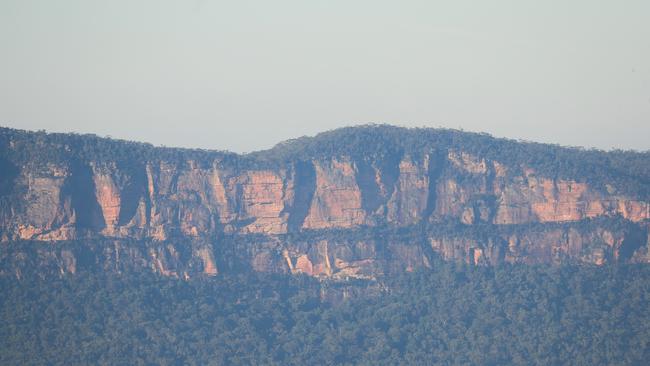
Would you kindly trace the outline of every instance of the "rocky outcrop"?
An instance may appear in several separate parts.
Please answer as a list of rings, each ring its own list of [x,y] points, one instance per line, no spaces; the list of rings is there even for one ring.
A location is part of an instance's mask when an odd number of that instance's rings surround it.
[[[13,207],[13,215],[3,229],[12,239],[71,240],[89,235],[118,238],[135,237],[165,240],[171,236],[212,237],[221,233],[240,233],[285,234],[293,224],[295,230],[342,229],[386,223],[404,227],[425,221],[456,220],[465,224],[488,223],[499,225],[569,222],[604,216],[620,216],[635,223],[650,219],[650,203],[614,193],[603,193],[581,181],[540,177],[530,168],[521,175],[509,175],[501,163],[482,160],[465,153],[450,153],[443,161],[428,153],[419,157],[404,156],[392,172],[375,161],[368,165],[372,179],[363,179],[361,165],[349,157],[310,162],[316,176],[310,192],[297,185],[299,168],[296,163],[277,170],[233,170],[214,161],[210,167],[200,167],[195,161],[175,162],[149,162],[133,170],[123,169],[114,163],[104,164],[89,162],[87,166],[51,165],[37,169],[24,166],[17,184],[23,188],[19,199],[25,204]],[[385,185],[383,176],[395,175],[392,185]]]
[[[291,203],[293,199],[291,190],[285,191],[285,183],[292,184],[288,180],[284,171],[279,174],[269,171],[255,171],[251,172],[247,172],[238,178],[237,184],[241,185],[241,201],[242,205],[239,220],[252,222],[242,227],[242,232],[255,233],[278,234],[287,232],[287,224],[288,214],[285,210],[286,206]]]
[[[365,220],[365,213],[361,206],[362,198],[361,191],[355,180],[355,169],[350,161],[334,159],[326,162],[315,162],[316,180],[315,191],[308,214],[304,221],[303,228],[308,229],[320,229],[338,227],[347,228],[363,224]]]
[[[60,240],[75,236],[76,212],[72,205],[72,197],[66,190],[66,183],[69,179],[70,173],[67,167],[48,164],[44,169],[40,169],[36,172],[22,170],[21,178],[25,186],[25,193],[22,199],[23,204],[21,212],[16,213],[13,219],[15,237],[19,239]]]
[[[607,195],[595,190],[587,184],[571,180],[543,178],[537,177],[533,171],[528,170],[524,176],[515,177],[509,181],[502,178],[493,191],[497,201],[495,224],[517,224],[529,222],[560,222],[575,221],[602,216],[620,215],[629,220],[639,222],[649,219],[650,215],[648,202],[643,202],[626,197],[613,194]]]
[[[650,234],[647,227],[630,224],[612,226],[596,221],[587,221],[568,224],[507,226],[487,234],[475,231],[471,226],[461,226],[440,232],[435,224],[417,235],[404,230],[380,231],[373,229],[357,229],[343,235],[326,231],[288,236],[257,235],[253,238],[239,235],[223,237],[216,241],[206,241],[202,239],[129,241],[125,239],[104,239],[97,241],[84,241],[62,242],[58,245],[43,245],[37,241],[4,243],[0,257],[0,275],[22,276],[36,269],[40,276],[72,274],[80,270],[101,270],[109,272],[152,271],[164,276],[186,279],[196,277],[213,276],[226,272],[264,272],[302,274],[331,280],[372,279],[387,275],[431,267],[436,258],[477,266],[488,266],[506,263],[539,264],[584,263],[599,265],[622,262],[648,263],[650,248]]]
[[[429,199],[429,157],[427,154],[421,162],[414,162],[412,158],[407,156],[402,159],[399,164],[399,176],[391,197],[387,204],[387,221],[395,223],[399,225],[407,225],[415,223],[422,219],[427,208],[427,203]]]
[[[447,148],[432,145],[426,149],[377,154],[341,154],[329,156],[297,156],[279,163],[250,162],[252,158],[212,153],[196,156],[188,153],[148,155],[146,159],[86,158],[67,145],[59,145],[46,139],[8,141],[5,133],[0,163],[6,173],[0,180],[0,237],[4,243],[94,241],[115,243],[101,250],[107,268],[118,271],[124,258],[166,276],[218,275],[224,267],[226,252],[244,267],[254,271],[298,273],[329,278],[366,278],[393,271],[408,271],[429,264],[432,255],[476,265],[494,265],[502,262],[553,263],[570,260],[599,264],[618,261],[649,262],[647,226],[650,219],[650,204],[643,194],[634,194],[617,187],[615,182],[600,185],[577,177],[546,176],[530,166],[478,155],[465,151],[462,146]],[[387,242],[373,238],[354,240],[344,239],[353,232],[370,228],[390,228],[411,233]],[[451,225],[486,233],[494,231],[500,235],[424,235],[421,229]],[[573,224],[588,222],[593,219],[621,221],[638,229],[613,230],[597,225],[581,231]],[[76,272],[80,266],[77,255],[56,253],[59,272]],[[333,232],[339,234],[339,240],[325,239],[300,243],[290,241],[286,236],[310,238],[320,232]],[[48,143],[59,148],[56,159],[30,159],[30,152],[48,148]],[[244,238],[244,242],[262,241],[267,246],[233,246],[223,236]],[[506,235],[501,233],[508,228],[542,225],[541,229],[525,229]],[[148,242],[146,251],[128,247],[133,240]],[[193,243],[190,251],[180,250],[186,241]]]
[[[115,167],[107,169],[101,169],[94,168],[93,181],[95,188],[95,198],[101,210],[101,213],[104,221],[103,223],[104,229],[101,234],[114,235],[116,226],[117,226],[120,213],[121,203],[120,193],[111,175],[111,171],[116,171]]]

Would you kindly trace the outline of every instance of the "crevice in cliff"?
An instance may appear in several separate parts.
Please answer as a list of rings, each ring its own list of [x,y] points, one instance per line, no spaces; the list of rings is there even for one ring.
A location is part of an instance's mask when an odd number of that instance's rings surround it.
[[[145,197],[145,203],[149,200],[145,193],[147,188],[147,179],[144,166],[138,166],[140,167],[131,168],[130,176],[120,194],[121,198],[121,205],[118,220],[118,225],[122,226],[128,224],[136,214],[138,206],[142,197]],[[149,222],[148,217],[146,222]],[[150,210],[146,210],[147,213]]]
[[[95,195],[96,188],[91,167],[78,161],[74,161],[71,165],[71,173],[65,182],[62,191],[62,200],[66,200],[66,197],[70,197],[76,220],[75,223],[76,227],[82,229],[87,229],[95,231],[100,231],[105,228],[105,222],[101,207]]]
[[[366,213],[371,214],[375,212],[379,208],[382,203],[381,191],[377,180],[376,171],[370,163],[364,159],[360,159],[354,162],[356,166],[355,179],[361,193],[361,204],[362,208]]]
[[[168,193],[171,194],[178,193],[178,184],[179,178],[183,169],[184,168],[180,166],[176,166],[176,168],[170,178],[169,189]]]
[[[629,228],[621,245],[618,252],[618,262],[628,262],[639,248],[645,245],[648,238],[648,227],[640,227],[636,225],[629,225]]]
[[[446,152],[439,150],[437,150],[429,154],[428,165],[428,190],[426,207],[423,213],[423,219],[426,220],[435,212],[437,197],[437,183],[443,172],[447,161],[446,156]]]
[[[397,152],[395,153],[389,154],[384,157],[377,162],[379,171],[380,172],[379,177],[381,180],[381,182],[384,186],[386,199],[388,199],[392,196],[396,186],[399,179],[399,164],[402,160],[404,153],[402,152]]]
[[[12,192],[14,187],[15,181],[18,176],[20,171],[18,167],[4,157],[0,157],[0,198],[10,195]]]
[[[245,226],[255,221],[254,217],[252,222],[249,218],[241,217],[246,215],[244,207],[245,198],[244,187],[240,184],[236,184],[234,187],[234,200],[232,201],[232,205],[234,212],[236,215],[234,222],[236,226],[238,222],[249,221],[239,226],[241,227]]]
[[[497,174],[497,167],[496,167],[494,162],[490,161],[487,167],[486,178],[486,184],[485,191],[488,195],[493,193],[495,189],[494,188],[495,183]]]
[[[423,256],[424,265],[429,268],[431,264],[437,262],[435,261],[440,259],[440,254],[435,252],[432,247],[430,243],[430,235],[427,231],[425,225],[420,225],[419,232],[420,230],[418,241],[417,241]]]
[[[15,204],[11,198],[14,191],[16,180],[20,172],[19,168],[8,160],[3,157],[0,157],[0,225],[3,225],[0,229],[0,242],[4,235],[6,224],[11,218],[13,216],[12,211],[12,206]]]
[[[305,219],[308,215],[312,200],[316,190],[316,172],[312,161],[299,161],[294,164],[295,174],[294,172],[295,179],[294,188],[295,186],[294,201],[292,206],[288,208],[289,215],[287,224],[289,232],[295,232],[300,231]]]

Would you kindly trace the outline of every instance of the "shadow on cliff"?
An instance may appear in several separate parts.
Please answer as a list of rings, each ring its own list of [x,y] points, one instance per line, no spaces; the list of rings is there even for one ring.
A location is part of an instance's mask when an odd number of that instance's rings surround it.
[[[72,207],[74,210],[76,218],[75,224],[78,229],[86,229],[96,231],[100,231],[105,228],[105,222],[101,208],[95,196],[95,186],[91,167],[78,161],[73,161],[70,166],[72,172],[65,182],[62,191],[62,197],[70,196]]]
[[[378,209],[382,202],[380,188],[377,182],[375,171],[369,162],[363,159],[355,161],[357,171],[355,175],[356,181],[361,193],[361,205],[365,212],[371,213]]]
[[[442,175],[447,162],[445,151],[437,150],[430,154],[428,164],[428,191],[426,207],[423,213],[423,219],[427,220],[436,210],[437,196],[437,182]]]
[[[0,197],[8,196],[12,193],[14,186],[15,181],[19,174],[19,168],[14,164],[5,158],[0,156]]]
[[[289,232],[296,232],[300,230],[307,215],[308,215],[311,204],[316,188],[316,174],[314,166],[311,161],[300,161],[295,163],[295,192],[293,205],[288,210],[289,216],[287,224]]]
[[[619,256],[618,261],[624,263],[629,262],[632,257],[637,250],[645,244],[648,237],[648,227],[643,228],[636,225],[630,225],[630,228],[623,241],[619,250]]]
[[[118,221],[118,225],[122,226],[128,224],[136,214],[140,200],[144,198],[147,209],[146,210],[146,222],[150,222],[150,212],[149,208],[150,206],[149,197],[146,193],[147,183],[146,171],[144,165],[128,166],[120,166],[120,168],[128,174],[128,179],[120,193],[121,197],[121,204]]]
[[[393,193],[400,173],[399,166],[403,153],[402,151],[389,154],[374,161],[374,168],[373,162],[365,159],[357,159],[355,163],[357,170],[355,177],[356,181],[361,193],[361,201],[362,207],[366,213],[372,214],[383,205],[386,205]],[[378,177],[375,171],[375,167],[380,172]]]

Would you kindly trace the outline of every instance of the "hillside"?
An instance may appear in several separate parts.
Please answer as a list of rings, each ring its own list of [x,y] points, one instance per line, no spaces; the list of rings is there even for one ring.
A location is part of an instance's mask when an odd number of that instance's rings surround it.
[[[363,279],[429,267],[436,258],[482,266],[510,263],[650,263],[650,203],[650,154],[630,151],[607,152],[493,138],[487,135],[452,130],[414,129],[373,125],[340,129],[281,143],[269,150],[242,155],[226,152],[157,147],[146,144],[102,138],[93,135],[53,134],[0,128],[0,236],[3,242],[0,254],[0,273],[17,278],[33,270],[45,277],[83,270],[117,272],[136,270],[183,278],[245,272],[302,273],[320,278]]]
[[[301,276],[259,274],[239,275],[224,274],[208,280],[181,281],[146,272],[120,275],[93,272],[46,279],[30,277],[19,281],[6,277],[0,278],[0,364],[15,365],[451,365],[645,365],[650,353],[650,267],[643,265],[605,266],[557,266],[504,265],[497,267],[473,267],[435,261],[431,270],[403,274],[386,279],[382,290],[370,281],[358,281],[354,284],[318,280]],[[331,297],[337,294],[347,294],[348,300],[340,302]]]

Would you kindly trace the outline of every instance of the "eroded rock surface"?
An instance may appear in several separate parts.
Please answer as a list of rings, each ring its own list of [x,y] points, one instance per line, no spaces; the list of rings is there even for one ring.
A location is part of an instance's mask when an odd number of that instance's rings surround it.
[[[26,139],[13,141],[6,132],[0,164],[6,173],[0,180],[0,237],[4,243],[39,242],[79,242],[94,240],[113,243],[93,255],[102,268],[119,271],[125,266],[148,268],[166,276],[185,278],[197,275],[217,275],[233,261],[252,271],[302,273],[312,276],[339,278],[369,278],[393,271],[409,271],[429,264],[432,254],[474,265],[494,265],[502,262],[547,263],[575,261],[599,264],[619,261],[650,262],[648,224],[650,217],[650,205],[645,196],[619,188],[616,181],[601,185],[582,179],[544,175],[529,166],[477,155],[460,147],[442,148],[435,146],[422,151],[364,155],[298,156],[279,163],[246,163],[243,157],[207,152],[201,159],[187,152],[128,160],[109,157],[98,159],[84,158],[67,145]],[[41,256],[55,261],[58,272],[74,273],[84,266],[76,251],[52,249],[37,249]],[[391,241],[370,237],[354,239],[354,231],[387,228],[405,230],[400,236],[393,236]],[[60,149],[58,158],[43,162],[28,155],[49,143]],[[432,235],[430,228],[457,224],[459,232],[486,232],[482,235]],[[20,258],[4,259],[12,274],[25,269]],[[336,232],[339,238],[306,239],[320,233]],[[148,243],[145,249],[133,247],[132,240]],[[241,241],[265,245],[232,246]],[[624,222],[618,229],[607,220]],[[518,232],[503,234],[515,226]],[[240,237],[237,242],[223,237]]]

